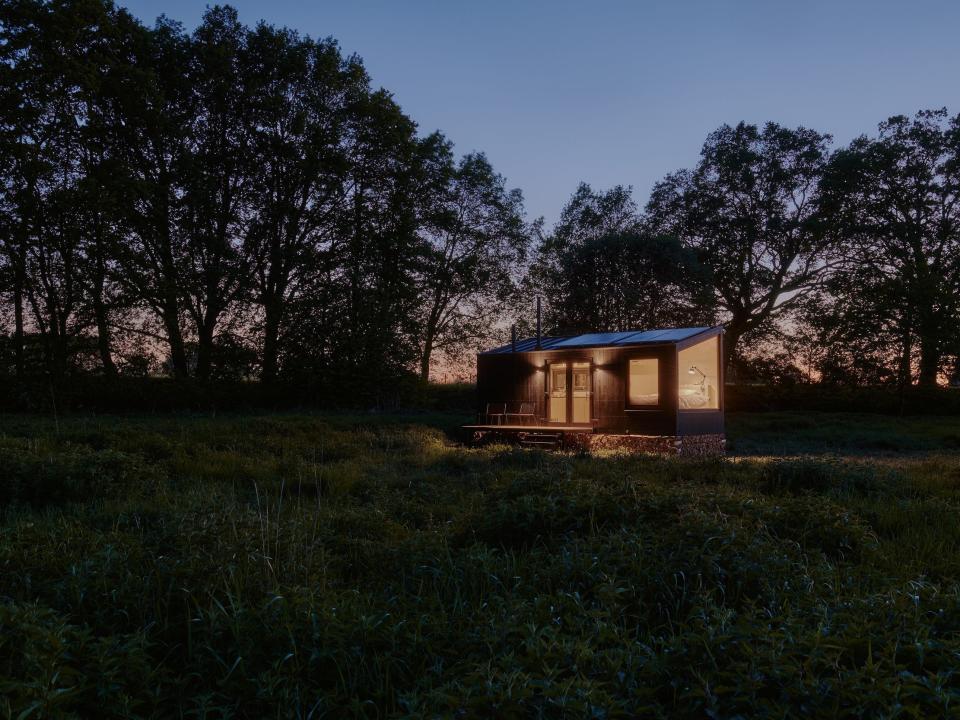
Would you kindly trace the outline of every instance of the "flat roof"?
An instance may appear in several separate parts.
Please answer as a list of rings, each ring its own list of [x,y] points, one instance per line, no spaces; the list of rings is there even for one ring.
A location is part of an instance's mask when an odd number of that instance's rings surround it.
[[[678,328],[647,330],[636,330],[620,332],[588,333],[565,337],[541,337],[540,350],[559,350],[586,347],[615,347],[653,344],[676,343],[713,329],[713,327]],[[516,341],[516,352],[526,352],[537,351],[535,337]],[[500,354],[514,352],[512,343],[481,352],[481,354]]]

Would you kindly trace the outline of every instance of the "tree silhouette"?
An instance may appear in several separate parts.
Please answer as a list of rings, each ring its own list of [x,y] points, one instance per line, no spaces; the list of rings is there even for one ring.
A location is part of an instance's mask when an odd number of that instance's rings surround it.
[[[896,348],[899,382],[910,383],[914,353],[918,350],[919,382],[924,385],[935,385],[945,352],[955,347],[960,309],[960,117],[949,117],[946,110],[920,111],[913,119],[898,115],[880,124],[877,138],[861,136],[832,157],[823,185],[825,221],[844,238],[845,262],[830,290],[832,312],[824,315],[848,337],[890,337],[889,348]]]
[[[518,190],[507,191],[503,177],[497,175],[483,154],[468,154],[454,167],[448,156],[446,168],[441,168],[444,180],[437,199],[431,203],[431,218],[426,227],[427,242],[422,275],[421,337],[419,356],[420,376],[428,379],[432,356],[438,351],[450,354],[488,339],[497,322],[506,312],[517,291],[517,282],[526,257],[529,235],[523,216],[522,196]]]
[[[789,129],[770,122],[762,128],[742,123],[734,127],[724,125],[706,139],[698,166],[669,175],[654,187],[646,210],[648,222],[655,232],[671,235],[696,251],[699,261],[709,269],[716,307],[726,316],[725,359],[728,368],[736,356],[743,338],[763,333],[773,320],[782,317],[822,280],[830,265],[830,249],[837,240],[817,223],[818,184],[826,162],[829,136],[805,128]]]
[[[547,300],[547,324],[551,331],[561,334],[600,331],[608,331],[708,323],[712,320],[705,275],[694,254],[672,237],[654,234],[645,226],[632,199],[630,189],[622,186],[598,192],[582,182],[564,208],[559,223],[541,244],[529,281]]]

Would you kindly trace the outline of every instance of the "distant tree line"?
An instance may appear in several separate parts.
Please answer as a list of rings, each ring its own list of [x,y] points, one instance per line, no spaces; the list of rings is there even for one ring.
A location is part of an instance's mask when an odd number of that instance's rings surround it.
[[[264,24],[246,28],[230,7],[213,7],[192,34],[163,17],[150,29],[104,0],[9,0],[0,5],[0,286],[3,300],[3,369],[20,376],[41,372],[60,377],[83,371],[209,378],[345,374],[372,379],[414,368],[426,377],[437,358],[486,341],[514,295],[530,241],[520,191],[509,189],[481,153],[455,158],[449,141],[437,132],[422,137],[387,91],[373,89],[359,57],[344,57],[333,40],[315,40]]]
[[[581,184],[533,263],[530,280],[550,300],[549,325],[563,332],[725,322],[726,364],[737,378],[860,384],[934,385],[939,379],[960,377],[960,118],[937,109],[888,119],[874,136],[862,136],[831,153],[831,137],[805,128],[787,129],[776,124],[723,126],[706,138],[697,167],[671,174],[655,185],[644,212],[639,211],[625,187],[598,192]]]
[[[106,0],[8,0],[0,5],[0,375],[68,378],[78,373],[276,380],[319,377],[370,382],[400,374],[428,375],[509,334],[511,323],[530,331],[533,295],[542,295],[550,334],[724,322],[728,367],[740,379],[903,385],[960,377],[960,119],[940,109],[891,118],[844,148],[832,149],[832,137],[801,127],[724,125],[706,138],[697,166],[665,176],[641,209],[627,187],[578,187],[551,230],[526,220],[521,192],[509,189],[481,152],[456,157],[451,142],[438,132],[423,135],[386,90],[374,89],[359,57],[343,55],[333,39],[317,40],[265,24],[244,26],[231,7],[212,7],[192,33],[164,17],[148,28]]]

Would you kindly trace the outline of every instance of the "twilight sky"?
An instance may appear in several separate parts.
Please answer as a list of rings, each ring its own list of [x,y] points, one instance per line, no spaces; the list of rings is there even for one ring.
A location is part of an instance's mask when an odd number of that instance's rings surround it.
[[[439,128],[461,152],[484,150],[497,170],[524,193],[529,217],[545,216],[551,224],[581,179],[603,189],[618,183],[632,185],[642,207],[653,184],[668,172],[694,164],[705,136],[722,123],[775,121],[790,126],[803,125],[833,134],[839,144],[875,129],[878,122],[891,115],[944,106],[960,113],[960,3],[949,0],[851,0],[784,2],[779,0],[567,1],[318,0],[233,0],[242,21],[251,26],[261,19],[317,37],[335,36],[344,51],[361,55],[375,85],[387,88],[425,133]],[[193,29],[208,4],[200,0],[116,0],[150,25],[161,12]]]

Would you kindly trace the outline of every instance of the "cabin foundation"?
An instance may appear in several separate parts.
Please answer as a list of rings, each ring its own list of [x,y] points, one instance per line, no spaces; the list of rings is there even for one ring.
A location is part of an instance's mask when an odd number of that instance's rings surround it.
[[[477,446],[493,444],[516,444],[526,447],[587,453],[603,452],[607,451],[668,456],[695,457],[719,457],[725,455],[725,434],[713,434],[678,436],[657,436],[584,432],[580,429],[566,430],[548,428],[530,429],[468,426],[470,444]]]

